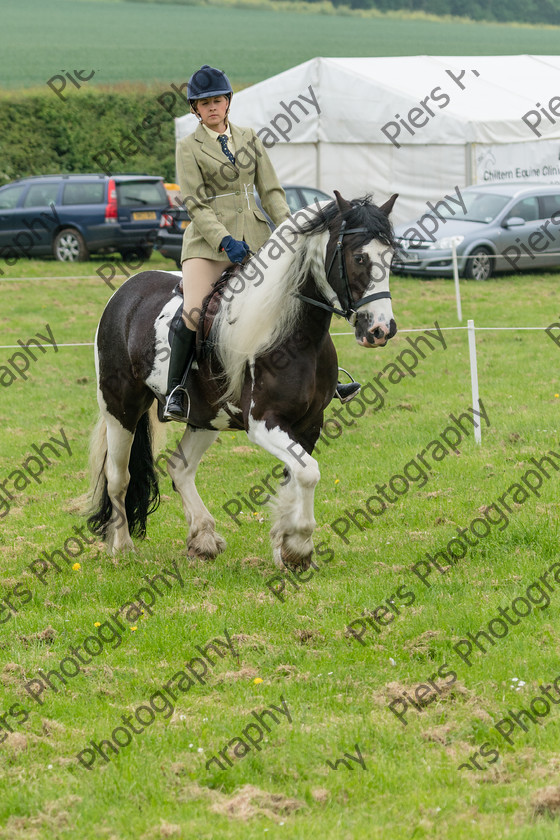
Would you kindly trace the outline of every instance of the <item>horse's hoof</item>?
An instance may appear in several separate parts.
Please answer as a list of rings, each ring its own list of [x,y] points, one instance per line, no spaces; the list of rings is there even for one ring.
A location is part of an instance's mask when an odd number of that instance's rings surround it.
[[[225,539],[215,532],[211,532],[203,530],[198,532],[187,540],[187,552],[188,556],[203,559],[208,559],[212,560],[225,550],[226,544]]]
[[[277,568],[284,571],[305,571],[310,568],[312,559],[312,554],[310,553],[303,555],[290,550],[285,543],[275,546],[273,553],[274,561]]]

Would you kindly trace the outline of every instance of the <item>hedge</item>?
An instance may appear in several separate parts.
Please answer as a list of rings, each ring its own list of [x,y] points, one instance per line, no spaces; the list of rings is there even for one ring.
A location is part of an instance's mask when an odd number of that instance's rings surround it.
[[[92,90],[75,93],[64,102],[50,92],[9,94],[0,98],[0,185],[24,176],[45,174],[110,172],[157,174],[172,182],[175,178],[175,159],[174,118],[186,112],[189,107],[176,92],[169,90],[109,92]]]

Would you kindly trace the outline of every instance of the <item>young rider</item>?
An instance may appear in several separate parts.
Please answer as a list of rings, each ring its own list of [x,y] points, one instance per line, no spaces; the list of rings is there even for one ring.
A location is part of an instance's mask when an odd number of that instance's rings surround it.
[[[203,300],[225,269],[243,261],[249,250],[256,252],[270,236],[270,229],[255,200],[255,187],[258,192],[263,208],[277,226],[291,214],[284,194],[262,141],[252,129],[234,126],[227,119],[233,93],[230,82],[223,71],[205,65],[189,79],[187,90],[189,104],[200,122],[195,132],[179,141],[177,147],[177,169],[179,183],[191,221],[184,235],[181,258],[184,296],[183,318],[173,332],[168,380],[168,396],[163,418],[184,420],[183,394],[186,377],[195,350],[196,332]],[[337,394],[344,402],[356,394],[360,386],[356,383],[338,386]]]

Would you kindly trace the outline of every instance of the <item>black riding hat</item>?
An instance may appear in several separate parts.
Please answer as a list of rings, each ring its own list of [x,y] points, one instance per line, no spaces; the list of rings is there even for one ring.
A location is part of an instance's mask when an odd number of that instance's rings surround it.
[[[231,85],[228,78],[224,72],[208,65],[203,65],[200,69],[193,74],[190,79],[187,86],[187,96],[191,105],[194,100],[215,96],[226,95],[232,96],[233,92]]]

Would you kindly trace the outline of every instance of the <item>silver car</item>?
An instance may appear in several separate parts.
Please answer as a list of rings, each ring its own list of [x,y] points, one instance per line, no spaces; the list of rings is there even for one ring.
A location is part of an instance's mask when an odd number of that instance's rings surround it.
[[[430,276],[453,276],[452,244],[455,243],[459,274],[475,280],[486,280],[495,272],[511,272],[539,268],[551,268],[560,266],[560,186],[550,186],[539,183],[505,182],[472,186],[461,189],[455,188],[458,199],[446,201],[450,196],[428,206],[428,212],[418,220],[396,226],[395,231],[400,248],[393,260],[393,270],[402,273]]]

